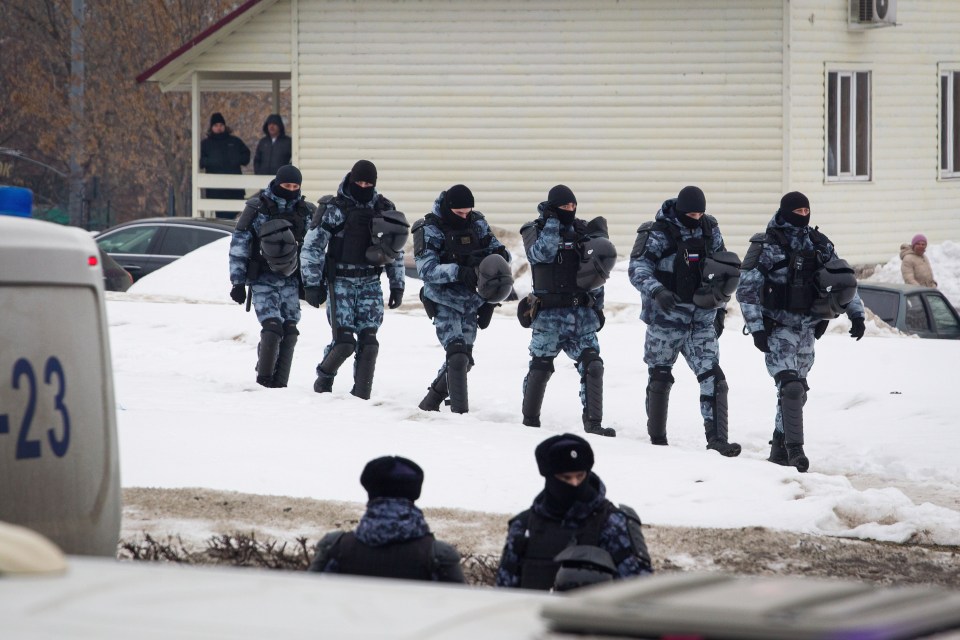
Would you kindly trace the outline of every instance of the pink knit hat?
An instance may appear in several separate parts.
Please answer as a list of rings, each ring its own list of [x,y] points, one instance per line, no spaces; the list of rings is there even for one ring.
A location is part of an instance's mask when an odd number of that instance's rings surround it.
[[[927,242],[927,239],[925,235],[921,233],[918,233],[912,238],[911,243],[911,247],[915,245],[920,242]]]

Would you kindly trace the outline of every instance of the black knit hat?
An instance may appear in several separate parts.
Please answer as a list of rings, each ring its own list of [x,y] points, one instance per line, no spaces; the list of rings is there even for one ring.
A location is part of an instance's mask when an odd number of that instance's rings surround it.
[[[406,458],[395,456],[386,456],[372,460],[365,466],[360,478],[361,484],[367,492],[370,500],[387,497],[404,498],[415,501],[420,497],[422,484],[424,477],[423,470],[414,462]]]
[[[784,194],[780,203],[780,212],[792,212],[799,208],[810,208],[809,200],[803,193],[795,191]]]
[[[679,193],[675,207],[676,213],[682,215],[689,213],[703,213],[706,209],[706,203],[705,196],[702,190],[695,186],[685,186]]]
[[[214,124],[222,124],[226,125],[224,117],[220,112],[216,112],[211,115],[210,121],[210,125],[211,129]]]
[[[554,436],[540,443],[535,450],[535,454],[540,474],[545,477],[550,477],[556,474],[580,471],[588,471],[592,469],[594,462],[594,457],[592,449],[586,440],[574,434],[567,433]]]
[[[576,197],[570,188],[561,184],[562,185],[557,185],[550,189],[547,200],[548,204],[555,209],[567,204],[572,203],[577,204]]]
[[[458,184],[449,188],[445,194],[445,203],[449,209],[464,209],[468,208],[472,209],[475,205],[474,197],[469,188],[462,184]]]
[[[377,181],[377,170],[375,165],[371,162],[367,160],[358,160],[353,166],[350,172],[350,182],[367,182],[375,186]]]
[[[276,184],[294,183],[300,185],[302,184],[302,175],[300,170],[294,165],[284,165],[278,169],[276,176]]]

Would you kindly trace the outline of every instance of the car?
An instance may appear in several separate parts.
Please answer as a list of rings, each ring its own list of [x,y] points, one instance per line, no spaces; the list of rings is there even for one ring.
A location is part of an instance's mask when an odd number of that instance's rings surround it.
[[[185,217],[154,217],[135,220],[117,225],[102,232],[94,238],[98,246],[118,262],[120,266],[131,274],[134,282],[198,248],[232,234],[235,224],[233,220]]]
[[[960,316],[945,296],[938,289],[898,283],[882,283],[860,282],[858,286],[858,292],[865,306],[883,321],[902,332],[924,338],[949,339],[960,339]]]

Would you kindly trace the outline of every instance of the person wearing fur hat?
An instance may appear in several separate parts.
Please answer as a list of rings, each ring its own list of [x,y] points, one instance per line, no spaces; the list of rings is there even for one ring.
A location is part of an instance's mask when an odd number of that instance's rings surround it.
[[[937,288],[937,283],[934,278],[931,263],[926,255],[927,239],[924,234],[916,234],[909,244],[902,244],[900,248],[901,272],[905,283],[927,287]]]
[[[496,578],[496,586],[548,590],[553,587],[561,562],[555,558],[573,544],[599,547],[609,553],[616,568],[615,580],[654,573],[641,528],[640,519],[631,507],[614,504],[607,499],[605,485],[593,471],[594,453],[588,442],[577,435],[566,433],[545,439],[535,448],[535,457],[540,475],[544,477],[545,488],[535,498],[530,508],[511,519]]]
[[[299,333],[297,326],[300,319],[299,294],[300,287],[299,256],[308,223],[315,211],[315,206],[307,202],[301,192],[302,174],[295,165],[281,166],[266,188],[247,202],[237,221],[229,249],[230,278],[232,283],[231,298],[239,304],[252,303],[262,327],[259,343],[256,382],[264,387],[287,387],[293,356]]]
[[[648,432],[652,445],[668,445],[666,430],[670,390],[674,382],[672,368],[681,354],[697,378],[700,388],[700,410],[705,431],[706,447],[728,457],[738,456],[742,450],[739,444],[728,441],[728,386],[719,362],[719,337],[722,333],[726,302],[717,305],[716,297],[696,295],[705,281],[705,264],[726,249],[716,218],[706,214],[706,196],[698,186],[685,186],[678,195],[661,204],[655,220],[641,225],[631,254],[628,272],[631,284],[641,293],[642,305],[641,320],[647,324],[643,358],[649,373],[645,399]],[[732,273],[739,274],[735,266]]]
[[[384,305],[381,275],[386,270],[390,291],[388,307],[395,310],[402,302],[405,283],[405,275],[402,248],[393,258],[374,264],[368,259],[374,247],[371,226],[373,220],[390,212],[399,215],[393,203],[377,191],[377,167],[367,159],[356,162],[340,184],[337,194],[322,197],[305,239],[301,260],[306,300],[311,306],[318,307],[329,297],[326,315],[332,331],[332,340],[325,349],[323,358],[316,368],[317,376],[313,389],[318,393],[330,393],[339,368],[350,357],[355,355],[352,395],[365,400],[370,398],[379,346],[377,332],[384,319]]]
[[[279,114],[270,114],[266,119],[262,128],[264,136],[259,140],[254,156],[254,174],[274,175],[281,166],[290,164],[292,156],[292,142],[290,137],[286,135],[285,128],[282,118]]]
[[[370,461],[362,471],[360,481],[369,498],[366,509],[356,529],[352,532],[336,531],[326,534],[317,545],[315,555],[307,571],[316,572],[440,582],[464,583],[459,554],[453,546],[435,539],[426,522],[423,513],[414,503],[419,498],[424,477],[423,471],[414,461],[398,456],[385,456]]]
[[[582,259],[581,252],[584,243],[591,238],[609,239],[605,218],[598,217],[588,222],[576,217],[578,202],[571,188],[561,184],[550,189],[546,200],[538,205],[539,218],[521,227],[526,256],[532,269],[533,293],[519,303],[518,314],[522,325],[532,329],[529,351],[531,359],[523,384],[522,423],[527,426],[540,427],[541,409],[547,384],[554,371],[554,360],[561,350],[575,362],[580,378],[583,429],[588,433],[611,437],[616,435],[615,429],[602,426],[603,408],[603,367],[597,335],[604,323],[603,306],[604,296],[602,283],[589,289],[581,285],[579,268],[583,265],[592,270],[592,263]]]
[[[211,115],[207,136],[201,143],[199,167],[209,174],[242,174],[242,167],[250,162],[250,150],[241,139],[233,135],[222,114],[218,112]],[[204,189],[204,197],[214,199],[244,199],[244,189]],[[216,217],[232,219],[236,213],[228,211],[216,211]]]
[[[804,450],[803,408],[809,388],[807,378],[814,362],[815,343],[826,331],[829,321],[843,311],[851,321],[850,336],[859,341],[865,334],[865,310],[858,294],[852,268],[837,256],[833,243],[816,227],[810,228],[811,208],[808,198],[801,192],[789,192],[782,197],[779,208],[768,224],[765,232],[754,235],[741,267],[742,271],[737,293],[746,328],[758,350],[764,353],[766,367],[777,388],[778,400],[769,461],[805,472],[811,464]]]
[[[467,389],[467,374],[473,363],[473,346],[479,330],[487,327],[497,304],[489,303],[478,293],[478,266],[484,257],[496,253],[510,261],[510,255],[491,230],[482,213],[474,209],[474,197],[468,186],[457,184],[439,194],[430,213],[413,225],[414,249],[418,274],[424,285],[421,296],[446,354],[445,360],[419,406],[423,411],[439,411],[440,405],[449,394],[451,411],[455,413],[467,413],[469,409]]]

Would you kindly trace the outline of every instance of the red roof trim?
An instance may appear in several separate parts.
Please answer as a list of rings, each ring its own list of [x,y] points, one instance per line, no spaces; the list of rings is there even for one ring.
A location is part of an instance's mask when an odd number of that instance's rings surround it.
[[[168,55],[147,70],[136,77],[137,83],[143,83],[171,62],[202,42],[209,37],[262,1],[263,0],[247,0],[221,19]]]

